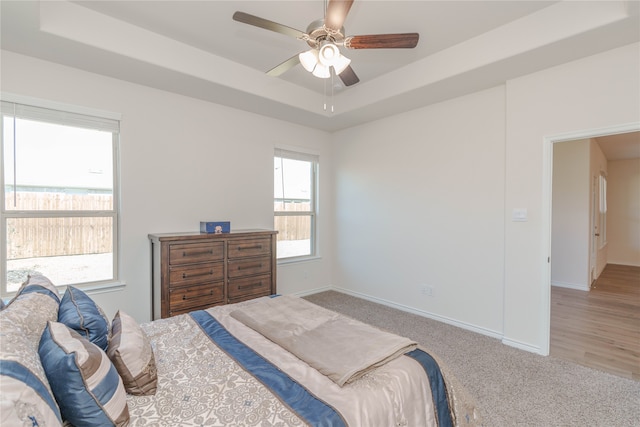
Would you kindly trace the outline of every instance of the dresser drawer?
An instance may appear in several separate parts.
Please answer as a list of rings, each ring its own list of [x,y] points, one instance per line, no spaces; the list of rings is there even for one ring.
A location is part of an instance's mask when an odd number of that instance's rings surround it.
[[[184,312],[211,306],[224,302],[224,286],[223,282],[219,282],[180,288],[170,289],[170,307],[171,315],[175,315],[175,312]]]
[[[205,263],[175,267],[170,267],[169,288],[175,287],[184,286],[191,284],[197,284],[205,282],[222,281],[224,278],[224,265],[221,261],[216,263]]]
[[[170,265],[179,265],[223,260],[224,256],[224,242],[205,242],[207,243],[187,244],[174,244],[170,245],[169,262]]]
[[[229,241],[227,247],[229,259],[248,257],[264,255],[271,255],[271,239],[267,238],[258,238],[256,239],[246,239],[234,241]]]
[[[229,280],[228,285],[228,296],[229,300],[233,300],[235,302],[248,296],[263,295],[267,295],[271,294],[271,275],[262,275],[260,276],[249,277],[240,279]]]
[[[268,257],[260,257],[243,259],[231,260],[228,261],[228,270],[227,274],[229,278],[234,278],[267,273],[271,273],[271,258],[267,256]]]
[[[242,301],[276,293],[276,280],[277,276],[276,263],[276,244],[277,230],[231,230],[230,232],[218,234],[213,233],[185,232],[149,234],[152,246],[152,319],[159,319],[219,305]]]

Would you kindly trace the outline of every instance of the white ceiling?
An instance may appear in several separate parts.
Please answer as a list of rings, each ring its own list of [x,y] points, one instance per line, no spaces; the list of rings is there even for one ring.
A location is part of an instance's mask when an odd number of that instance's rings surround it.
[[[640,158],[640,132],[631,132],[627,133],[611,135],[595,138],[607,160],[611,161],[618,160],[623,160],[627,159]]]
[[[345,22],[346,35],[418,32],[421,39],[415,49],[344,50],[361,82],[345,89],[338,78],[332,81],[315,78],[299,65],[279,77],[268,77],[264,72],[309,47],[304,42],[281,34],[233,21],[232,14],[238,10],[305,31],[308,24],[323,16],[324,1],[57,1],[1,0],[1,48],[89,71],[329,131],[341,129],[500,84],[513,78],[640,40],[639,1],[386,1],[356,0]],[[322,109],[325,101],[334,105],[334,113]]]

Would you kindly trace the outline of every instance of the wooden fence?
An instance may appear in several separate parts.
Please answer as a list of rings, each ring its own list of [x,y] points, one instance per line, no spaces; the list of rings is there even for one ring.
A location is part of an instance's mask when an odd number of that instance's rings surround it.
[[[7,218],[7,259],[11,260],[36,257],[93,254],[113,252],[113,224],[111,218],[99,217],[66,217],[62,218]],[[15,201],[12,193],[6,195],[6,206],[14,207],[18,210],[112,210],[113,196],[106,194],[75,194],[36,192],[17,192]],[[274,227],[279,231],[278,240],[310,240],[310,218],[306,216],[275,217]],[[285,211],[308,211],[311,206],[307,203],[294,203],[286,202]],[[275,203],[275,209],[282,209],[282,203]]]
[[[107,253],[113,252],[113,224],[111,218],[99,217],[65,217],[61,218],[7,218],[7,260],[37,257]],[[17,192],[15,201],[12,193],[6,195],[6,205],[18,210],[112,210],[113,196],[104,194],[75,194],[32,192]]]
[[[274,222],[275,229],[280,231],[277,236],[277,240],[281,241],[290,240],[306,240],[310,239],[310,216],[276,216]],[[283,210],[282,206],[282,202],[274,202],[274,209],[288,211],[286,212],[309,211],[310,209],[310,204],[303,202],[286,202]]]

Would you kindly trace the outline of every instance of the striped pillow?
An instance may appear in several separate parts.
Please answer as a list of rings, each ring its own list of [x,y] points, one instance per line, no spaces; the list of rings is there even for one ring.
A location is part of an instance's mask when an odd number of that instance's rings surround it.
[[[0,313],[0,426],[44,425],[49,426],[62,426],[61,415],[38,355],[38,345],[43,331],[48,321],[57,319],[58,301],[48,290],[38,286],[32,286],[28,279],[20,292]]]
[[[60,301],[58,289],[56,287],[47,277],[39,274],[29,275],[27,281],[23,283],[18,293],[19,294],[31,292],[36,292],[46,294],[50,296],[59,303]]]
[[[5,308],[9,306],[25,295],[32,293],[38,293],[50,296],[59,306],[60,299],[58,290],[54,284],[45,276],[38,274],[28,275],[27,280],[22,283],[15,296],[9,302],[5,304]]]
[[[2,394],[0,401],[0,426],[23,425],[62,426],[62,421],[59,408],[54,398],[48,388],[48,384],[43,383],[40,379],[23,364],[17,361],[1,359],[0,364],[0,387]]]
[[[107,350],[110,326],[109,321],[102,310],[87,294],[80,290],[71,286],[68,286],[60,304],[58,315],[58,322],[63,323],[80,334],[105,351]]]
[[[49,321],[44,331],[39,347],[40,358],[63,418],[74,425],[124,426],[128,424],[130,418],[126,398],[126,392],[120,377],[104,351],[62,323]]]
[[[154,395],[157,388],[157,375],[155,359],[149,339],[137,323],[134,318],[119,310],[112,321],[112,336],[108,348],[107,353],[121,377],[127,392],[134,395]]]

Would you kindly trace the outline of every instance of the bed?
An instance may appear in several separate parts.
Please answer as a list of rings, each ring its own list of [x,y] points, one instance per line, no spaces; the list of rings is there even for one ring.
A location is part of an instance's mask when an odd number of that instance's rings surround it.
[[[476,407],[444,365],[416,343],[327,310],[300,298],[288,296],[264,297],[240,303],[215,307],[139,325],[127,313],[118,312],[110,322],[100,308],[82,291],[69,287],[61,300],[47,278],[30,277],[12,302],[0,312],[0,425],[63,425],[200,426],[423,426],[476,425],[481,423]]]

